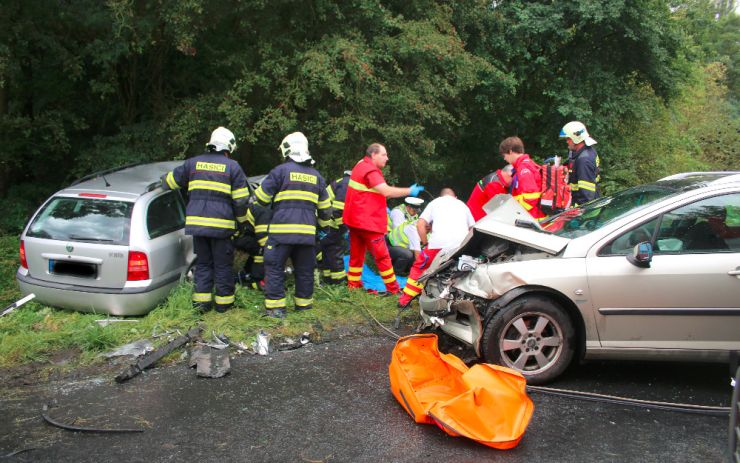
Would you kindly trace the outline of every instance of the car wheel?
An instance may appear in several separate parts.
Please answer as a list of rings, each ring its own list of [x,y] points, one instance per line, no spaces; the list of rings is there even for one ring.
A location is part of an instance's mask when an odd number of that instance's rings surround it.
[[[563,372],[573,359],[575,336],[573,325],[569,317],[558,304],[547,298],[536,296],[526,296],[513,301],[492,316],[485,327],[481,343],[483,357],[486,361],[517,370],[522,373],[530,384],[542,384],[552,380]]]

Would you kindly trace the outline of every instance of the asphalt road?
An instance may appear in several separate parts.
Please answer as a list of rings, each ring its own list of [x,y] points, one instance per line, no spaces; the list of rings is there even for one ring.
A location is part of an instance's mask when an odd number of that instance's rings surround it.
[[[415,424],[393,397],[389,389],[388,366],[393,341],[386,338],[370,337],[319,344],[266,356],[238,356],[232,359],[230,375],[217,379],[198,378],[185,363],[151,370],[123,384],[116,384],[110,374],[73,382],[57,382],[3,390],[0,400],[0,460],[23,462],[165,462],[169,461],[260,462],[535,462],[718,462],[726,460],[728,418],[653,410],[577,400],[532,393],[535,409],[531,424],[518,447],[502,452],[462,438],[451,438],[435,426]],[[648,399],[728,407],[730,399],[729,372],[725,365],[618,363],[603,362],[575,367],[552,386]],[[144,428],[146,432],[133,434],[106,434],[71,432],[49,425],[41,418],[42,405],[51,402],[50,417],[77,426]]]

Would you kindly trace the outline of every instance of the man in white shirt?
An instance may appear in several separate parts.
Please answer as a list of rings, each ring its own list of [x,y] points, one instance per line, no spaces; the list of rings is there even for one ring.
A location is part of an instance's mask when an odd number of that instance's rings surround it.
[[[455,248],[465,239],[470,229],[476,223],[466,204],[458,199],[451,188],[445,188],[440,192],[440,197],[430,202],[421,215],[417,224],[422,249],[412,267],[407,282],[399,299],[398,306],[402,308],[408,307],[411,301],[421,293],[423,286],[417,280],[440,251]],[[431,235],[427,241],[427,232],[431,227]]]

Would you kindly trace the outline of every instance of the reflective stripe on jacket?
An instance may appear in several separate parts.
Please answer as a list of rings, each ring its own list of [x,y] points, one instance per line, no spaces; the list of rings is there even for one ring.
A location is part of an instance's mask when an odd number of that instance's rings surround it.
[[[370,156],[366,156],[356,164],[352,171],[345,201],[346,205],[343,216],[344,224],[351,227],[384,234],[388,231],[388,221],[386,197],[368,184],[368,175],[373,174],[382,178],[382,173],[372,162]]]
[[[598,189],[598,183],[600,180],[600,160],[594,148],[584,146],[580,151],[573,153],[570,165],[570,170],[569,179],[572,195],[572,200],[574,205],[583,204],[600,196]]]
[[[305,244],[314,245],[317,225],[317,211],[319,220],[328,221],[331,216],[331,202],[327,193],[325,181],[318,171],[310,166],[298,163],[292,160],[288,160],[270,171],[255,193],[257,200],[264,205],[272,205],[272,217],[268,230],[269,236],[279,243],[290,244]]]
[[[238,163],[221,152],[217,153],[206,153],[187,160],[182,164],[164,176],[162,184],[164,189],[182,189],[188,191],[188,203],[186,209],[186,222],[185,233],[189,235],[219,238],[226,238],[232,235],[237,227],[237,222],[241,223],[245,221],[249,194],[246,177]]]
[[[541,195],[541,180],[540,167],[530,159],[529,155],[523,153],[513,164],[514,171],[510,188],[512,197],[518,201],[534,218],[538,219],[545,216],[540,207],[539,203]]]
[[[333,212],[331,227],[337,228],[343,225],[343,214],[345,206],[345,202],[350,176],[345,174],[344,176],[336,179],[331,182],[327,188],[331,201]]]

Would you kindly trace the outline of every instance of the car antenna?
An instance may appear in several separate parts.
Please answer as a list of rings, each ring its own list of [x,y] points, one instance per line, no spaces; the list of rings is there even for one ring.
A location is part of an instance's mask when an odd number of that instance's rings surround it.
[[[101,175],[102,179],[104,180],[105,184],[106,187],[110,187],[111,185],[107,180],[105,176],[106,175]]]

